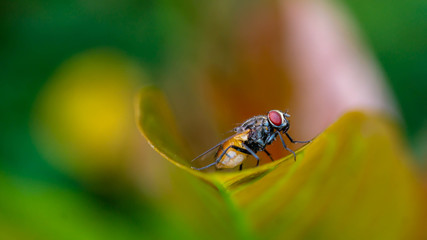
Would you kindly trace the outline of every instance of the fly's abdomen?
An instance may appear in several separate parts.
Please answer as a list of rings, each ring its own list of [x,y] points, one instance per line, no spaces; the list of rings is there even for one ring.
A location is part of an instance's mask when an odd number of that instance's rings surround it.
[[[248,156],[247,154],[243,153],[232,148],[230,148],[227,152],[222,158],[216,165],[217,168],[233,168],[240,165]]]
[[[216,154],[216,158],[220,158],[220,160],[216,165],[217,168],[233,168],[241,164],[248,156],[248,154],[242,152],[237,149],[244,149],[243,142],[247,141],[248,137],[249,129],[226,142],[222,145]],[[225,153],[223,152],[226,151]]]

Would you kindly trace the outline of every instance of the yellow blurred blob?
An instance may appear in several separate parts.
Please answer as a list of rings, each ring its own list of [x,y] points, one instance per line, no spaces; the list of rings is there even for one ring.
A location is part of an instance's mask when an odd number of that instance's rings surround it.
[[[143,79],[141,72],[134,63],[118,52],[106,49],[98,49],[89,51],[71,58],[62,65],[41,92],[35,107],[35,122],[34,127],[35,137],[40,150],[49,161],[74,175],[82,177],[86,180],[95,180],[119,173],[132,152],[134,138],[136,129],[133,112],[133,103],[135,91],[138,85]]]

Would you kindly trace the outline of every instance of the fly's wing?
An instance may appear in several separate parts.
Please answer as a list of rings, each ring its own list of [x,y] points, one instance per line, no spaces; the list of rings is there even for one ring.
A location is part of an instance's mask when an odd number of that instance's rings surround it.
[[[191,165],[193,169],[200,170],[202,170],[210,167],[216,164],[217,153],[218,151],[222,146],[225,142],[235,137],[238,133],[227,138],[198,156],[191,161]]]

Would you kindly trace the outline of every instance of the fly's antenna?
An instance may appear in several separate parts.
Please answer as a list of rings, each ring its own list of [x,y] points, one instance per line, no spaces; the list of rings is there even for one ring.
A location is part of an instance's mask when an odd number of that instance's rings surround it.
[[[286,109],[285,113],[284,111],[284,116],[289,118],[290,117],[292,116],[289,114],[288,113],[288,109]]]

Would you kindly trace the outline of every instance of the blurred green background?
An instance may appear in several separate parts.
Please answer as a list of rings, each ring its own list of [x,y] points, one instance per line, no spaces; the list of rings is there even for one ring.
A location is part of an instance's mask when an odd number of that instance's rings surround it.
[[[0,144],[0,235],[26,237],[26,233],[35,238],[42,236],[53,239],[60,236],[72,239],[75,232],[69,229],[75,228],[89,239],[119,236],[156,236],[161,235],[165,238],[173,238],[163,228],[174,228],[163,215],[150,207],[153,203],[132,187],[126,188],[127,184],[121,184],[113,191],[107,192],[91,185],[87,186],[80,178],[59,169],[45,159],[36,146],[32,130],[35,104],[40,92],[64,62],[77,54],[93,49],[106,47],[120,51],[119,55],[131,60],[144,70],[140,84],[150,81],[160,84],[167,78],[168,71],[177,74],[177,79],[185,78],[185,69],[195,63],[198,50],[206,43],[204,34],[215,30],[210,29],[212,19],[228,9],[238,12],[240,1],[233,2],[183,1],[162,0],[156,1],[28,1],[0,1]],[[366,0],[343,0],[364,34],[364,38],[381,64],[402,112],[406,134],[414,152],[422,159],[427,141],[427,39],[427,1],[415,0],[370,1]],[[75,215],[71,216],[56,215],[54,203],[68,206]],[[63,226],[59,221],[36,222],[40,219],[66,219],[75,225]],[[45,198],[34,198],[33,191],[46,192]],[[184,237],[188,237],[186,231],[174,229]],[[218,19],[218,25],[227,18]]]

